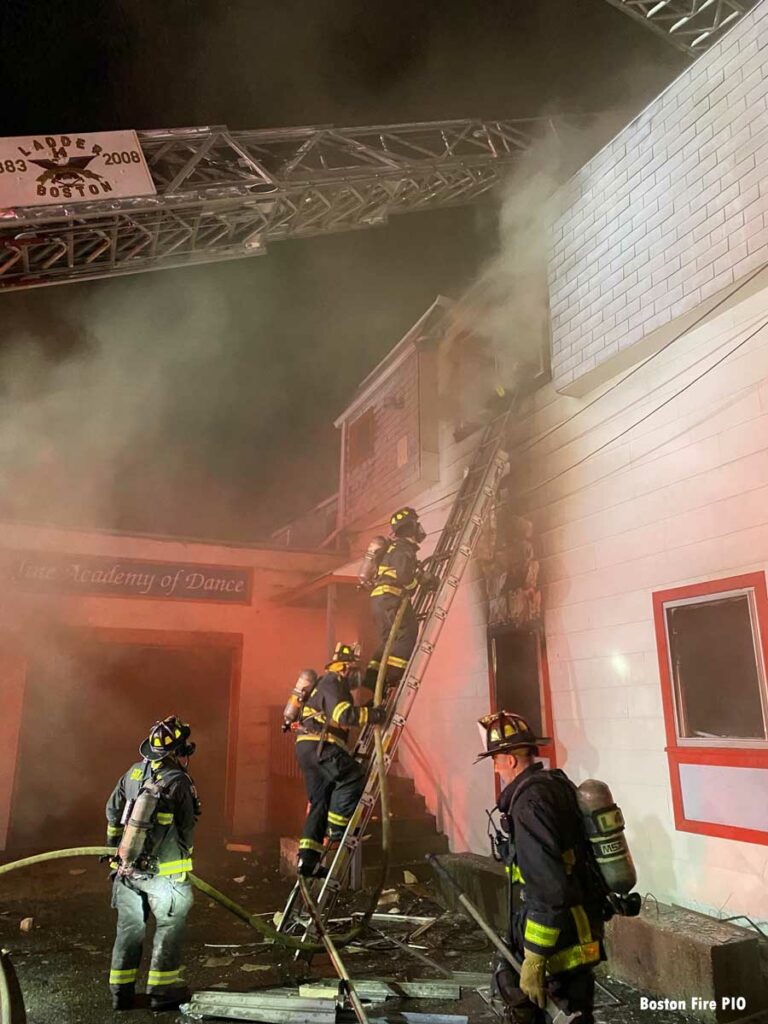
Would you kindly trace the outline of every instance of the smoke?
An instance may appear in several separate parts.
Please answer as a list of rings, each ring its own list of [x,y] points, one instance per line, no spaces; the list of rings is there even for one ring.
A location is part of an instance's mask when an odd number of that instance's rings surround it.
[[[161,443],[170,418],[182,426],[194,413],[207,389],[216,386],[216,369],[227,335],[227,311],[214,293],[177,278],[158,282],[142,276],[120,286],[82,294],[79,302],[60,302],[55,321],[34,323],[5,337],[0,366],[0,472],[3,478],[1,514],[10,518],[72,526],[118,526],[121,518],[120,496],[128,477],[139,501],[149,508],[164,498],[163,480],[173,476],[179,456],[178,446]],[[73,341],[63,351],[55,336],[62,324]],[[137,454],[154,448],[152,460],[137,466]],[[196,452],[182,452],[194,472],[197,463]]]
[[[553,120],[550,129],[539,137],[522,153],[500,192],[497,228],[498,243],[495,254],[486,262],[467,296],[466,311],[461,316],[479,335],[490,339],[495,361],[495,380],[509,387],[519,379],[547,370],[550,330],[547,267],[550,232],[558,213],[558,191],[568,178],[624,125],[626,118],[618,110],[609,114],[587,119]]]

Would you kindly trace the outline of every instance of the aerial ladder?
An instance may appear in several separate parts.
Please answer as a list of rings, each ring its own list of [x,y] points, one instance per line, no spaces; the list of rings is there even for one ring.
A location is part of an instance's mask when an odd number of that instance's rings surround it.
[[[538,138],[550,135],[572,119],[536,118],[500,121],[466,120],[345,128],[326,126],[236,132],[224,126],[138,131],[137,137],[157,194],[135,197],[69,201],[61,204],[0,208],[0,288],[20,289],[261,255],[271,241],[365,228],[385,223],[392,214],[468,204],[487,193],[503,179],[519,156]]]
[[[650,30],[690,57],[696,58],[715,43],[756,5],[760,0],[606,0],[610,4]]]
[[[389,771],[401,737],[462,578],[471,559],[488,513],[495,502],[500,482],[507,470],[508,458],[504,448],[507,424],[514,408],[514,398],[485,427],[453,502],[433,553],[428,559],[429,569],[439,580],[437,587],[418,587],[413,607],[420,622],[418,641],[393,697],[389,702],[387,718],[381,734],[385,772]],[[362,734],[356,753],[367,759],[368,767],[364,791],[335,852],[326,877],[320,880],[315,902],[322,920],[327,920],[342,887],[348,879],[355,855],[359,849],[380,794],[380,780],[377,766],[370,757],[373,729],[369,726]],[[303,928],[306,938],[314,932],[312,923],[303,919],[298,882],[289,897],[278,926],[279,931],[292,932]]]

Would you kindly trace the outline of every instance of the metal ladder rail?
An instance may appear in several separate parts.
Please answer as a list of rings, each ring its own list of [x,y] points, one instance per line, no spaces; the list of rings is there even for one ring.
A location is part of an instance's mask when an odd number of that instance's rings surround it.
[[[486,516],[496,496],[499,483],[506,469],[507,457],[501,450],[503,430],[509,416],[508,411],[494,423],[493,439],[483,446],[494,448],[483,463],[484,472],[474,489],[474,500],[461,503],[469,506],[461,517],[464,526],[455,523],[456,542],[441,585],[431,602],[419,640],[398,688],[392,714],[382,737],[386,771],[390,767],[408,717],[462,577],[471,558]],[[328,875],[323,881],[317,900],[318,909],[330,912],[350,866],[351,859],[359,845],[379,795],[379,779],[375,766],[371,763],[363,792],[336,852]],[[308,925],[305,936],[312,931]]]
[[[452,567],[452,561],[460,549],[460,541],[471,519],[471,514],[492,476],[492,493],[483,500],[478,527],[482,525],[506,463],[506,457],[498,458],[511,410],[507,410],[487,425],[472,457],[430,560],[431,570],[441,579],[437,589],[419,588],[414,599],[414,612],[424,623],[417,645],[396,691],[382,741],[385,752],[385,764],[388,771],[403,728],[449,607],[479,534],[479,528],[472,533],[469,554],[462,562],[459,574],[452,586],[447,603],[439,607],[437,632],[426,642],[426,650],[422,647],[427,631],[427,621]],[[378,797],[378,774],[371,762],[364,791],[347,827],[319,896],[318,905],[322,910],[329,901],[332,905],[345,879],[355,851],[368,824]],[[287,931],[295,922],[293,911],[300,906],[298,881],[288,898],[277,931]],[[367,757],[373,744],[373,728],[367,727],[360,736],[355,751],[356,757]],[[415,658],[426,653],[427,657],[417,676],[413,670]],[[401,712],[399,705],[404,696],[406,702]]]

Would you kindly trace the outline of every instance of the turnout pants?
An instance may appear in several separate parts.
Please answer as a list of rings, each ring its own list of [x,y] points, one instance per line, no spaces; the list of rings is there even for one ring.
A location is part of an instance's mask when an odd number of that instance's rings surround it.
[[[586,965],[549,976],[547,980],[547,990],[550,997],[567,1014],[580,1013],[579,1024],[594,1024],[593,1010],[595,985],[593,971],[595,965]],[[492,980],[492,988],[504,1002],[508,1018],[514,1024],[548,1024],[550,1018],[532,1002],[519,987],[519,976],[505,960],[498,959]],[[524,935],[526,915],[524,905],[511,913],[511,927],[506,939],[516,958],[522,962],[524,955]],[[596,939],[602,939],[603,929],[602,923],[590,917],[590,930]],[[577,934],[566,929],[562,936],[566,945],[578,941]]]
[[[365,779],[361,766],[340,746],[326,742],[318,758],[318,742],[306,740],[296,742],[296,756],[304,778],[307,795],[310,805],[299,846],[300,850],[299,860],[302,873],[311,874],[321,858],[324,849],[323,842],[327,828],[330,839],[334,841],[342,838],[345,829],[363,791]]]
[[[193,902],[193,891],[191,883],[183,874],[165,877],[114,878],[112,904],[118,915],[115,943],[113,947],[109,983],[112,995],[132,995],[141,959],[147,921],[151,912],[156,923],[147,987],[149,995],[157,999],[166,998],[185,986],[180,976],[181,949],[187,916]]]
[[[409,600],[388,657],[385,681],[388,686],[393,686],[401,679],[417,641],[418,635],[418,621],[412,606]],[[379,635],[379,642],[367,667],[365,685],[370,689],[374,689],[385,646],[389,637],[401,599],[394,595],[385,594],[370,598],[374,622]]]

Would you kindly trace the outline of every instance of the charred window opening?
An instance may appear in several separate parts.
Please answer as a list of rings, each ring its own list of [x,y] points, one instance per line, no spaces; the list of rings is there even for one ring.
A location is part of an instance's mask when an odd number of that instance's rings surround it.
[[[543,723],[540,666],[539,658],[540,642],[538,633],[518,630],[502,630],[494,633],[490,638],[490,649],[493,678],[495,709],[510,711],[523,717],[538,735],[543,735]]]
[[[348,452],[349,465],[352,469],[372,457],[374,453],[374,435],[375,421],[373,407],[364,413],[351,423],[349,429]]]
[[[766,729],[766,686],[754,594],[751,589],[665,605],[665,615],[669,658],[675,705],[677,735],[682,740],[705,740],[709,742],[727,740],[765,741],[768,737]]]

